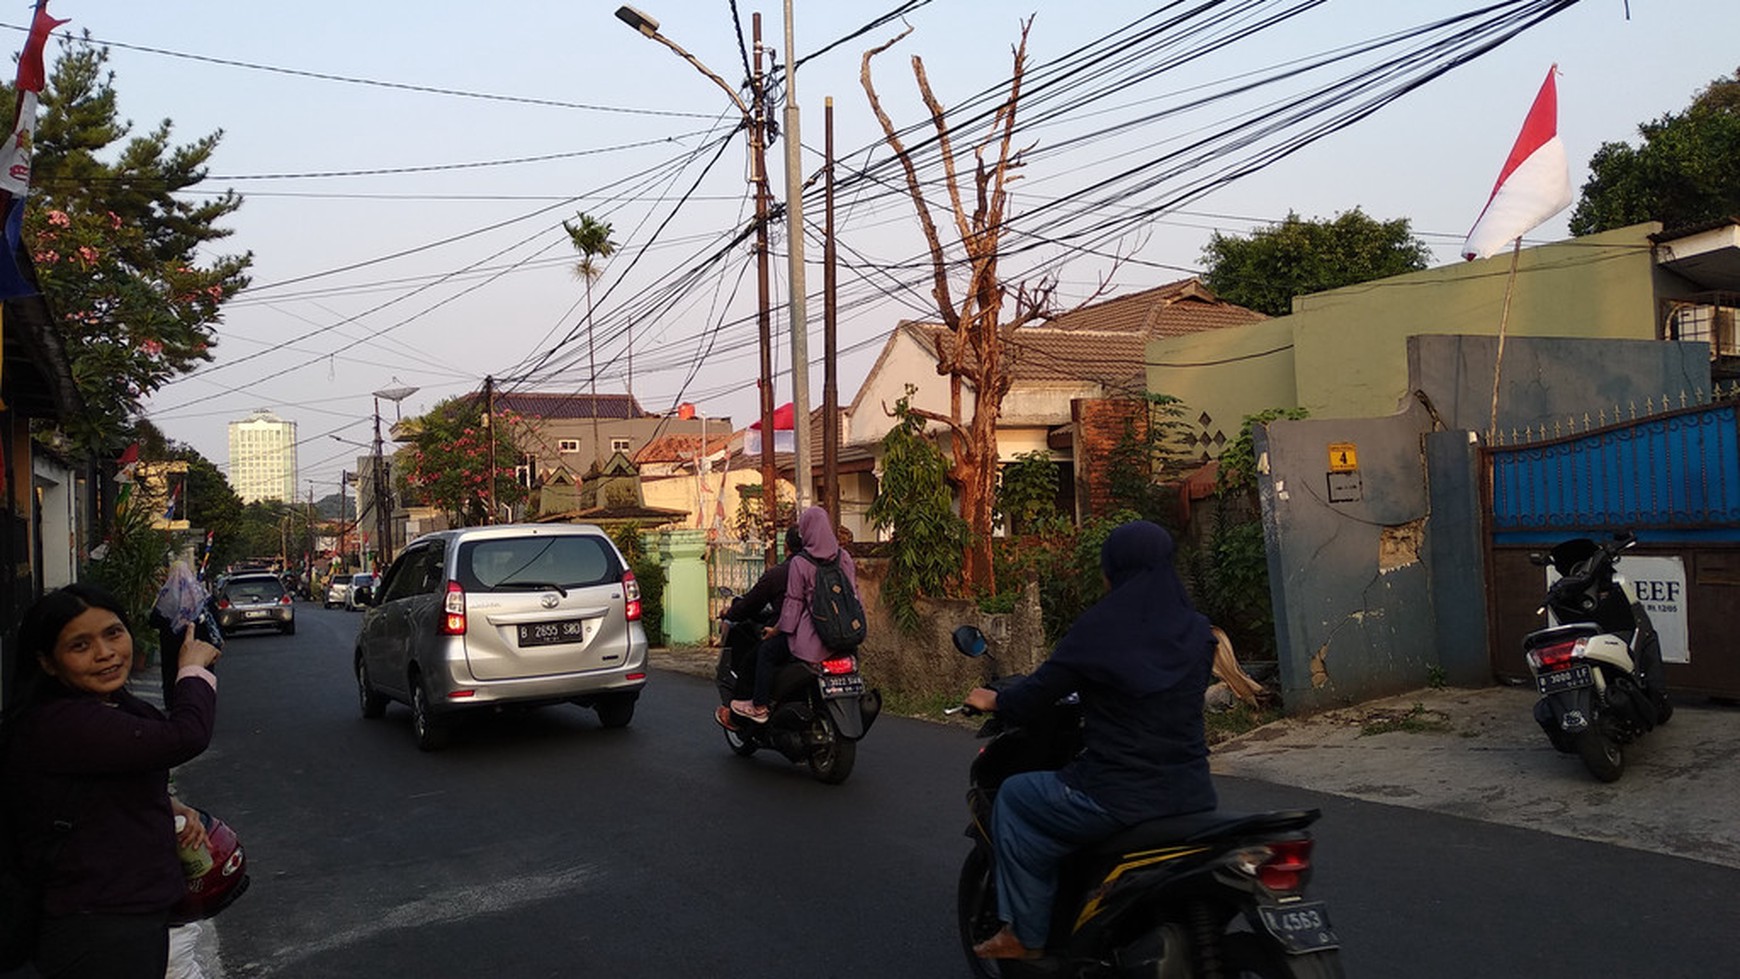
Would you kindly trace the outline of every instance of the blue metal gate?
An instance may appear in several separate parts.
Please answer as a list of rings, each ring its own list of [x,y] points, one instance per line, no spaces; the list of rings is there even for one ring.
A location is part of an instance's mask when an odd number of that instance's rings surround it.
[[[1543,442],[1490,448],[1491,527],[1495,544],[1554,543],[1567,536],[1625,529],[1637,531],[1641,540],[1740,541],[1740,427],[1734,402],[1691,408]]]

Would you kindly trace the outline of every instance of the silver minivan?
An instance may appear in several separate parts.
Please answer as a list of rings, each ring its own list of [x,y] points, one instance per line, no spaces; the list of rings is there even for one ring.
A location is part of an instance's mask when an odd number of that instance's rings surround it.
[[[539,705],[569,702],[594,709],[603,727],[627,726],[647,676],[647,639],[642,625],[639,587],[619,550],[599,526],[568,524],[514,524],[441,531],[417,538],[398,556],[375,589],[359,589],[356,599],[364,608],[353,659],[362,716],[381,718],[390,699],[409,705],[418,747],[432,751],[447,742],[448,722],[456,712],[507,705]]]

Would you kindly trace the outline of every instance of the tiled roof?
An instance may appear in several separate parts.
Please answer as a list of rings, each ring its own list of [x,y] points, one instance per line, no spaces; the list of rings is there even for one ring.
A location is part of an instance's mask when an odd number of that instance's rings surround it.
[[[635,453],[634,462],[641,464],[693,460],[702,447],[700,434],[669,434],[653,439]],[[727,449],[731,440],[731,436],[714,434],[708,438],[704,449],[699,454],[709,456]]]
[[[1084,381],[1101,384],[1114,393],[1139,393],[1145,389],[1146,344],[1153,339],[1241,325],[1266,319],[1264,314],[1220,300],[1197,279],[1191,278],[1083,307],[1046,321],[1043,326],[1025,326],[1012,332],[1004,343],[1005,358],[1011,378],[1018,382],[1049,383]],[[904,326],[915,334],[927,350],[934,351],[937,337],[947,340],[948,328],[932,323],[909,323]]]
[[[1113,298],[1068,312],[1046,321],[1045,329],[1138,333],[1149,338],[1182,335],[1254,322],[1267,318],[1264,314],[1219,299],[1198,279],[1193,277],[1143,291]]]
[[[1094,382],[1117,390],[1142,391],[1145,385],[1145,348],[1149,338],[1139,333],[1123,331],[1062,330],[1045,327],[1025,327],[1015,331],[1004,343],[1005,363],[1012,380],[1040,383],[1082,381]],[[908,328],[916,332],[927,350],[934,350],[937,336],[943,336],[946,344],[949,332],[946,327],[932,324],[909,324]]]
[[[624,394],[603,394],[539,392],[505,392],[495,395],[494,404],[497,410],[506,410],[526,416],[548,419],[576,419],[580,418],[625,419],[649,417],[631,396]]]

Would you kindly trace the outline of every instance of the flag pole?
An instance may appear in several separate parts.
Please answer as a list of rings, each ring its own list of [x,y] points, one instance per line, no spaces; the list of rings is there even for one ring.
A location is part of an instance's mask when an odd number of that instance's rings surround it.
[[[1487,441],[1489,445],[1493,443],[1496,433],[1496,421],[1498,406],[1500,379],[1507,327],[1508,315],[1518,269],[1521,245],[1521,236],[1514,240],[1498,332],[1498,341],[1495,362],[1489,425],[1487,432]]]

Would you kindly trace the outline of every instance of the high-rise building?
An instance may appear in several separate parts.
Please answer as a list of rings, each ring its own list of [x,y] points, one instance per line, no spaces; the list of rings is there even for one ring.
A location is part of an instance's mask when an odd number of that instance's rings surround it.
[[[231,421],[228,426],[229,452],[229,479],[233,489],[245,504],[265,500],[293,501],[296,497],[297,475],[296,422],[282,420],[266,409],[259,409],[240,421]]]

